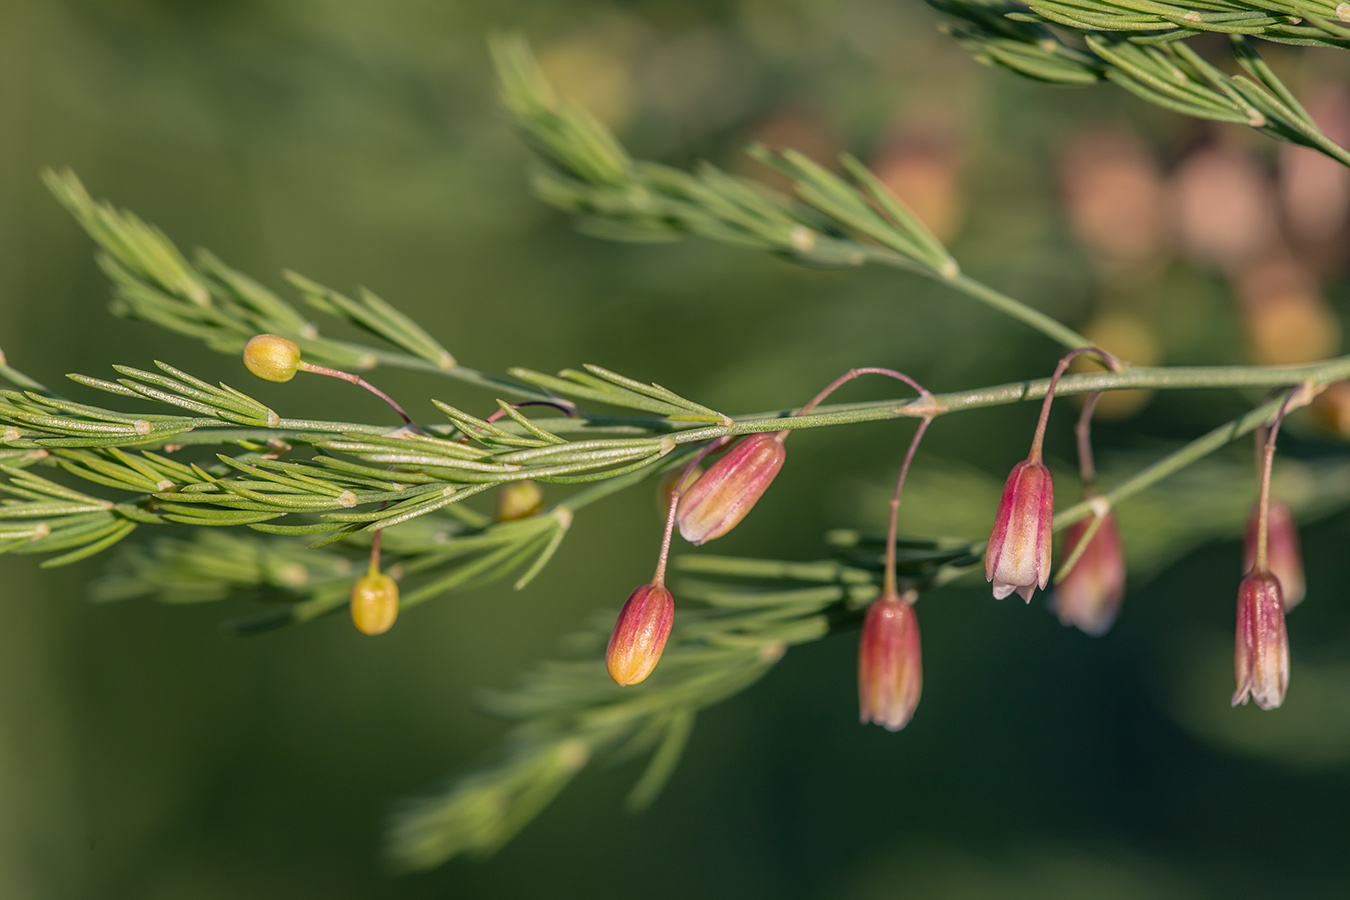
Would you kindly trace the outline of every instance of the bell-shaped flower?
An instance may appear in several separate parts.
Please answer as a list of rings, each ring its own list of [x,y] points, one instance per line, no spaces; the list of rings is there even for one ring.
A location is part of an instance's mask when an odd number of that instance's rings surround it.
[[[1040,461],[1037,454],[1015,465],[1006,482],[985,556],[986,577],[993,585],[993,596],[1002,599],[1015,591],[1028,602],[1037,586],[1043,590],[1049,580],[1050,568],[1053,508],[1053,484],[1050,472]]]
[[[774,480],[785,460],[784,432],[753,434],[734,445],[690,486],[681,495],[676,515],[681,535],[689,542],[699,545],[724,535],[737,525],[749,512]]]
[[[1062,579],[1055,590],[1052,606],[1062,624],[1075,626],[1089,635],[1098,636],[1105,634],[1114,622],[1124,596],[1126,571],[1118,525],[1113,512],[1107,510],[1076,563]],[[1074,523],[1068,529],[1064,546],[1067,553],[1073,555],[1095,519],[1090,517]]]
[[[869,605],[864,623],[859,647],[858,668],[860,719],[863,723],[875,723],[893,731],[901,730],[910,720],[919,702],[922,688],[922,669],[919,627],[913,606],[908,600],[890,592]]]
[[[625,686],[641,682],[649,676],[661,657],[673,624],[674,604],[672,595],[665,587],[654,584],[645,584],[636,589],[622,607],[607,647],[606,661],[609,674],[616,683]]]
[[[1232,698],[1232,705],[1245,704],[1249,697],[1263,710],[1275,709],[1283,703],[1289,682],[1289,651],[1280,581],[1268,571],[1256,569],[1243,578],[1239,588],[1235,653],[1236,690]]]

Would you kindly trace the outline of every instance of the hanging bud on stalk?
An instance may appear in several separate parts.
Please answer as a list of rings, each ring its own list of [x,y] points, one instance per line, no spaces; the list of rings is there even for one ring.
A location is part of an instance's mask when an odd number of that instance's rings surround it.
[[[616,683],[623,686],[639,683],[649,676],[660,659],[672,628],[674,613],[674,601],[670,592],[662,586],[655,584],[646,584],[633,591],[621,610],[607,647],[606,661],[609,674]]]
[[[1303,600],[1306,592],[1306,585],[1299,537],[1292,511],[1286,503],[1271,499],[1268,510],[1267,563],[1270,573],[1279,580],[1285,612],[1291,610]],[[1248,518],[1244,552],[1243,572],[1251,571],[1255,565],[1259,540],[1258,536],[1260,504],[1254,506]]]
[[[1100,636],[1109,631],[1117,615],[1124,595],[1126,570],[1118,525],[1113,512],[1108,510],[1093,534],[1086,537],[1095,518],[1080,520],[1069,527],[1064,546],[1071,558],[1085,537],[1089,540],[1074,566],[1064,575],[1056,588],[1052,606],[1062,624],[1075,626],[1088,635]]]
[[[1250,696],[1262,710],[1274,709],[1283,704],[1289,681],[1290,665],[1284,601],[1281,582],[1272,571],[1276,517],[1282,504],[1270,502],[1270,483],[1277,435],[1284,415],[1297,388],[1286,395],[1264,440],[1258,442],[1262,458],[1259,497],[1248,544],[1252,547],[1252,567],[1239,585],[1235,650],[1236,687],[1231,705],[1245,704]],[[1285,539],[1294,532],[1292,518],[1285,509]]]
[[[1289,680],[1289,651],[1280,581],[1269,572],[1256,568],[1241,581],[1238,595],[1235,658],[1236,690],[1232,698],[1232,705],[1246,704],[1249,697],[1264,711],[1279,707],[1284,702]]]
[[[385,393],[355,374],[307,362],[301,358],[301,352],[296,342],[273,334],[260,334],[250,339],[244,348],[243,359],[246,368],[255,376],[274,382],[288,382],[300,371],[331,377],[359,386],[375,395],[392,408],[408,426],[415,428],[410,418],[400,405]]]
[[[745,517],[766,491],[782,467],[786,457],[785,444],[789,431],[753,434],[738,442],[684,491],[678,505],[677,518],[681,535],[689,542],[699,545],[727,534]],[[932,395],[907,376],[894,370],[876,367],[853,368],[829,384],[793,415],[806,415],[844,384],[864,374],[882,374],[905,382],[920,392],[920,398],[932,404]]]
[[[908,724],[919,702],[922,689],[922,666],[919,628],[913,604],[918,595],[912,588],[901,594],[897,587],[896,556],[898,517],[904,483],[918,447],[932,419],[925,416],[919,423],[902,463],[890,504],[881,596],[868,607],[861,634],[858,659],[858,683],[860,720],[863,724],[875,723],[891,731],[898,731]],[[926,389],[899,373],[892,373],[914,386],[921,398],[932,399]]]
[[[886,593],[869,606],[863,626],[859,648],[858,673],[860,722],[880,725],[891,731],[899,731],[909,722],[919,702],[922,688],[922,671],[920,637],[916,614],[911,602],[894,593]]]
[[[784,442],[788,432],[753,434],[733,446],[683,493],[679,500],[677,518],[681,535],[689,542],[699,545],[724,535],[735,527],[749,512],[768,488],[786,461]]]
[[[648,678],[660,659],[673,627],[674,609],[673,595],[664,587],[664,579],[674,527],[677,507],[681,497],[677,481],[669,500],[664,532],[655,573],[650,583],[641,586],[632,592],[620,611],[606,650],[606,665],[611,678],[622,687],[636,684]],[[684,471],[689,473],[697,464],[697,457]]]
[[[1114,357],[1099,348],[1088,346],[1071,351],[1060,360],[1050,380],[1027,459],[1015,465],[1006,482],[985,555],[986,579],[992,583],[994,598],[1001,599],[1016,591],[1028,604],[1036,588],[1044,589],[1049,580],[1054,506],[1052,475],[1042,461],[1042,446],[1050,409],[1059,381],[1072,359],[1083,353],[1093,353],[1110,369],[1119,371],[1121,364]],[[1092,415],[1090,405],[1084,408],[1084,420]],[[1080,435],[1086,435],[1086,428],[1080,423]],[[1091,477],[1085,477],[1085,484],[1091,484]],[[1085,437],[1080,437],[1080,450]]]

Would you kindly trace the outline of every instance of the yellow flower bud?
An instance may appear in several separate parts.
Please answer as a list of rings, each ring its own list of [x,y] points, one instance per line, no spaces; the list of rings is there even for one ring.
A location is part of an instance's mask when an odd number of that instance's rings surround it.
[[[256,376],[274,382],[286,382],[292,379],[297,372],[301,357],[300,349],[294,341],[278,336],[269,334],[257,335],[249,340],[244,350],[243,359],[248,370]]]
[[[352,591],[350,609],[354,625],[364,634],[374,636],[386,632],[396,622],[399,606],[399,594],[397,584],[389,576],[379,572],[371,572],[357,580]]]

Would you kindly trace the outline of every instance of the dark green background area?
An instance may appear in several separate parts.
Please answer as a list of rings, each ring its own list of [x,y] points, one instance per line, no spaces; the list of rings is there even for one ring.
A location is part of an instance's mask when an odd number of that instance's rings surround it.
[[[1132,898],[1345,896],[1350,840],[1350,620],[1343,603],[1348,519],[1337,512],[1304,529],[1310,597],[1290,620],[1294,673],[1287,707],[1275,713],[1228,709],[1238,550],[1234,539],[1179,543],[1140,573],[1115,631],[1099,640],[1059,626],[1042,602],[992,601],[981,581],[922,599],[926,693],[913,723],[899,735],[856,724],[855,637],[844,634],[792,652],[765,681],[700,718],[685,760],[652,810],[632,818],[621,803],[637,767],[589,770],[513,843],[488,861],[455,861],[431,873],[392,878],[378,862],[382,826],[397,801],[490,758],[504,726],[474,708],[479,687],[504,687],[598,609],[613,610],[650,573],[661,526],[646,485],[585,510],[546,574],[520,594],[498,585],[411,610],[385,638],[363,639],[341,616],[248,641],[221,638],[216,627],[242,605],[89,604],[84,591],[108,560],[43,572],[32,557],[0,557],[0,898],[179,899],[504,897]],[[283,267],[346,291],[362,283],[416,318],[466,364],[488,371],[597,363],[735,414],[795,405],[851,365],[897,366],[941,392],[1048,374],[1058,351],[1042,338],[919,278],[891,271],[820,272],[705,242],[639,247],[587,239],[528,195],[524,150],[496,106],[485,40],[499,28],[522,30],[541,52],[627,83],[620,134],[636,152],[680,165],[702,157],[748,173],[738,150],[775,111],[807,108],[837,146],[868,158],[897,113],[947,103],[960,116],[970,155],[961,177],[970,211],[954,250],[968,271],[1077,326],[1088,317],[1101,290],[1059,212],[1053,162],[1066,136],[1095,124],[1135,128],[1165,160],[1197,127],[1106,89],[1054,90],[979,67],[936,31],[936,17],[918,2],[839,0],[704,2],[221,2],[6,0],[0,6],[0,343],[12,364],[45,381],[159,359],[251,392],[282,412],[379,418],[388,411],[336,383],[259,384],[234,360],[106,313],[107,287],[84,236],[39,184],[43,166],[72,167],[91,190],[284,292]],[[892,422],[796,435],[779,483],[718,552],[781,558],[818,558],[827,528],[876,525],[911,426]],[[1036,411],[1027,405],[941,420],[919,454],[908,523],[986,521],[1004,472],[1024,454]],[[1236,320],[1218,277],[1176,261],[1157,285],[1183,324],[1161,334],[1170,364],[1243,361]],[[1099,428],[1103,459],[1145,460],[1241,411],[1252,397],[1206,394],[1159,398],[1134,421]],[[376,382],[427,421],[432,397],[485,413],[493,400],[456,382],[382,371]],[[1227,458],[1238,477],[1214,485],[1238,500],[1221,530],[1235,536],[1253,491],[1245,443]],[[1147,545],[1151,528],[1188,517],[1162,494],[1126,528],[1127,547]],[[1068,405],[1053,418],[1048,450],[1059,472],[1073,468]],[[1342,452],[1294,425],[1284,446],[1296,458]],[[892,385],[858,383],[841,400],[892,396]],[[1345,279],[1327,288],[1346,310]]]

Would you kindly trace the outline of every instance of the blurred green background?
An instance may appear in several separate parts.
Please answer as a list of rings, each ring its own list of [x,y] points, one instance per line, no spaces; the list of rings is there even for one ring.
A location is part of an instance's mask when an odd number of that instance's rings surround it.
[[[951,244],[967,271],[1071,323],[1137,363],[1290,362],[1337,354],[1347,311],[1346,173],[1312,154],[1154,111],[1108,87],[1063,91],[980,67],[939,34],[925,5],[884,0],[779,0],[599,2],[5,0],[0,6],[0,343],[14,365],[45,381],[159,359],[249,390],[279,409],[380,417],[379,405],[335,384],[262,385],[199,346],[111,316],[89,242],[39,184],[43,166],[72,166],[90,189],[284,292],[282,267],[345,290],[363,283],[417,318],[466,364],[489,371],[598,363],[733,413],[796,405],[850,365],[901,367],[937,391],[1047,375],[1059,351],[1042,338],[924,280],[891,271],[818,272],[711,243],[635,246],[589,240],[527,195],[526,154],[496,106],[485,39],[500,28],[525,32],[562,92],[587,105],[640,154],[679,164],[702,158],[765,179],[739,153],[748,140],[798,148],[827,163],[842,149],[862,156]],[[1060,626],[1043,603],[992,602],[982,581],[923,598],[926,692],[914,722],[900,735],[856,725],[855,637],[843,634],[794,652],[761,684],[701,717],[683,765],[652,810],[634,819],[621,806],[636,766],[588,772],[498,856],[395,879],[378,862],[381,827],[396,801],[489,758],[504,726],[474,709],[475,690],[506,685],[597,609],[614,609],[649,572],[661,527],[645,486],[586,510],[548,572],[521,594],[500,585],[416,608],[380,641],[361,638],[341,616],[257,639],[224,640],[216,626],[240,605],[89,604],[84,588],[108,560],[41,572],[33,558],[0,557],[0,898],[38,898],[804,897],[1337,897],[1350,873],[1350,615],[1342,604],[1349,486],[1295,477],[1341,455],[1339,407],[1323,404],[1332,432],[1296,419],[1282,443],[1283,492],[1304,507],[1309,599],[1290,619],[1293,687],[1278,713],[1228,708],[1240,523],[1255,492],[1247,444],[1121,512],[1133,586],[1115,630],[1098,640]],[[887,423],[799,435],[777,486],[718,552],[816,559],[828,527],[876,527],[910,426]],[[982,538],[1007,467],[1024,455],[1036,411],[1027,405],[943,419],[920,452],[901,530]],[[1256,397],[1202,392],[1118,402],[1097,437],[1108,479],[1239,413]],[[1347,53],[1268,53],[1333,137],[1350,139]],[[377,383],[429,421],[432,396],[485,413],[492,400],[456,383],[389,371]],[[1069,403],[1054,416],[1048,447],[1064,499],[1076,498]],[[859,383],[842,400],[894,395],[893,386]]]

